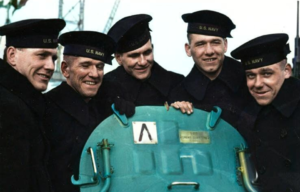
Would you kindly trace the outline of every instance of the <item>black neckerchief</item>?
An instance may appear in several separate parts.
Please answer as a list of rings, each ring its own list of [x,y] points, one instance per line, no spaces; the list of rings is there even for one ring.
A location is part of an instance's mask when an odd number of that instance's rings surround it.
[[[221,72],[220,73],[216,79],[220,80],[226,84],[233,92],[236,92],[242,84],[243,83],[245,82],[245,78],[241,63],[238,62],[230,58],[225,56]],[[189,75],[185,78],[184,82],[184,86],[189,93],[191,95],[198,100],[203,100],[204,96],[205,96],[208,85],[211,81],[211,80],[200,71],[195,64],[192,70]]]

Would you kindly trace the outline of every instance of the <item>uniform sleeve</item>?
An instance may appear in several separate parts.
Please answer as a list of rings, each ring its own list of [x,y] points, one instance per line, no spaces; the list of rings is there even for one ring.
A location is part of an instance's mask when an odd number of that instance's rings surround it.
[[[104,80],[95,98],[96,100],[96,104],[98,108],[99,109],[103,112],[105,112],[106,116],[113,114],[112,109],[111,111],[111,106],[115,101],[117,97],[125,100],[129,100],[128,96],[126,93],[126,92],[118,82],[116,82],[108,80]]]
[[[1,100],[0,107],[0,172],[0,187],[1,191],[12,192],[19,191],[17,192],[29,191],[29,181],[30,177],[29,166],[29,147],[28,126],[31,126],[29,122],[29,117],[27,117],[28,112],[24,111],[20,105],[16,105],[9,103],[4,104]]]
[[[290,142],[289,140],[288,153],[288,157],[290,158],[285,161],[285,166],[287,167],[287,171],[282,173],[279,173],[279,177],[281,178],[283,186],[285,184],[285,188],[289,188],[293,190],[294,191],[300,191],[300,182],[299,184],[300,178],[300,121],[298,117],[297,119],[298,123],[294,124],[294,129],[291,134],[292,136]]]

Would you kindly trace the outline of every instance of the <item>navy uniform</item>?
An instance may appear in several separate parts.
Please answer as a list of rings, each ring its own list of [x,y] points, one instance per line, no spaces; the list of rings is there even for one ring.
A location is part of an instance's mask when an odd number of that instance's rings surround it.
[[[73,89],[70,85],[63,81],[59,86],[46,93],[46,97],[48,101],[49,105],[47,112],[45,123],[47,130],[47,135],[49,138],[51,146],[51,153],[48,167],[53,185],[56,191],[70,192],[79,191],[79,187],[72,184],[71,181],[71,176],[74,175],[75,179],[78,179],[78,172],[81,153],[85,143],[89,136],[99,123],[109,115],[106,111],[100,108],[96,107],[99,102],[92,98],[87,102],[86,102],[81,94]],[[78,32],[70,32],[63,34],[59,37],[59,43],[64,46],[64,55],[68,55],[78,57],[86,57],[101,61],[105,63],[111,64],[112,55],[114,48],[114,43],[112,39],[106,35],[97,32],[83,31]]]
[[[7,63],[0,59],[0,191],[11,192],[48,192],[52,191],[49,175],[46,166],[49,154],[49,144],[46,138],[42,120],[43,120],[45,112],[45,101],[41,92],[34,88],[25,75],[21,74]],[[65,21],[58,19],[31,19],[17,22],[4,26],[0,28],[0,35],[6,35],[6,47],[12,46],[18,48],[40,48],[55,49],[57,46],[57,37],[60,30],[65,26]]]
[[[152,75],[145,81],[141,81],[135,78],[127,73],[121,65],[116,69],[114,71],[110,72],[105,75],[105,81],[111,82],[115,82],[120,88],[114,96],[122,96],[124,99],[133,103],[137,106],[141,106],[145,105],[156,106],[163,105],[168,99],[170,93],[172,89],[182,81],[183,76],[166,70],[155,62],[151,70]],[[109,93],[110,94],[114,93],[111,90]]]
[[[252,157],[258,176],[254,184],[262,191],[272,192],[295,191],[300,191],[300,186],[299,182],[300,176],[300,118],[300,81],[292,77],[284,80],[284,81],[278,93],[272,102],[266,105],[260,105],[255,101],[250,103],[242,113],[242,117],[239,123],[238,129],[245,138],[249,146]],[[245,70],[263,67],[267,67],[284,59],[286,59],[286,55],[290,52],[287,42],[288,38],[287,34],[272,34],[256,38],[244,44],[236,49],[231,53],[233,57],[242,60]]]
[[[188,74],[180,85],[173,90],[170,98],[170,102],[181,101],[187,101],[192,103],[193,107],[207,111],[211,111],[214,106],[219,106],[222,110],[221,118],[228,122],[235,127],[239,116],[249,96],[246,86],[245,79],[245,75],[241,63],[229,57],[225,56],[220,74],[213,80],[207,77],[198,67],[196,63],[194,65],[190,73]],[[217,12],[205,10],[182,15],[183,20],[188,23],[187,34],[198,34],[202,35],[222,37],[222,38],[231,37],[230,32],[236,27],[231,20],[226,16]],[[211,27],[219,30],[207,30]]]
[[[183,75],[168,71],[154,61],[151,71],[151,76],[145,80],[140,80],[129,74],[125,70],[123,66],[120,66],[116,69],[104,75],[104,81],[114,82],[118,85],[119,89],[117,90],[106,91],[110,93],[110,97],[113,103],[116,97],[121,97],[137,106],[148,105],[163,105],[168,100],[171,90],[183,80]],[[151,39],[150,30],[148,24],[152,19],[150,15],[143,14],[126,17],[117,22],[110,30],[108,33],[117,43],[117,53],[122,53],[135,50],[143,46]]]

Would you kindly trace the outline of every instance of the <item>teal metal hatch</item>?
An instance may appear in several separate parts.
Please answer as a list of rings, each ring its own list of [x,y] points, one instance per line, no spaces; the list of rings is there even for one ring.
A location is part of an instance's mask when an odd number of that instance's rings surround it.
[[[101,191],[120,192],[137,192],[144,191],[151,192],[174,191],[179,191],[183,192],[188,191],[215,192],[219,191],[226,192],[240,192],[245,191],[243,186],[239,183],[237,175],[239,166],[235,149],[246,145],[245,141],[237,131],[225,121],[219,118],[221,113],[220,107],[211,112],[207,112],[195,109],[192,115],[183,114],[179,111],[171,108],[167,111],[165,107],[144,106],[142,107],[137,107],[135,115],[130,118],[117,118],[114,114],[101,123],[93,132],[86,143],[81,156],[79,175],[79,180],[72,179],[73,184],[80,185],[81,192],[97,192]],[[120,122],[126,122],[125,125]]]

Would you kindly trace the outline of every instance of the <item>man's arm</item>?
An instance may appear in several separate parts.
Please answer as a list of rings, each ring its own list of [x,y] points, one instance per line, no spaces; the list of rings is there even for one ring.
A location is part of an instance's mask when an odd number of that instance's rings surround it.
[[[1,191],[11,191],[28,192],[30,184],[30,172],[29,157],[30,151],[28,126],[31,126],[30,120],[26,120],[27,118],[30,119],[21,106],[14,105],[14,107],[8,103],[0,106],[0,172],[0,187]]]
[[[121,115],[124,114],[128,117],[130,117],[134,115],[135,111],[135,104],[128,99],[122,86],[116,82],[105,80],[107,81],[104,81],[99,90],[96,97],[97,103],[99,109],[104,110],[110,115],[113,113],[111,109],[111,106],[114,102],[115,106],[115,109],[118,110]]]

